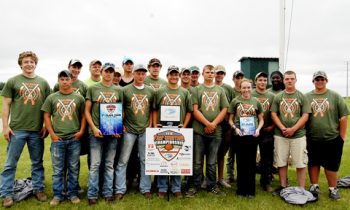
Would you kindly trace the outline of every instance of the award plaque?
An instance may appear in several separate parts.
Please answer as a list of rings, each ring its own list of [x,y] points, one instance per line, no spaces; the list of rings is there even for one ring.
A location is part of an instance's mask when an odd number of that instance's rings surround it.
[[[242,133],[244,136],[249,135],[254,135],[255,133],[256,127],[255,122],[255,118],[253,117],[240,117],[240,129]]]
[[[122,103],[101,103],[100,106],[100,130],[102,133],[102,135],[109,135],[122,134],[123,130],[123,120],[122,116],[123,110]]]
[[[160,123],[165,126],[176,126],[180,124],[180,106],[171,106],[164,105],[160,106]]]

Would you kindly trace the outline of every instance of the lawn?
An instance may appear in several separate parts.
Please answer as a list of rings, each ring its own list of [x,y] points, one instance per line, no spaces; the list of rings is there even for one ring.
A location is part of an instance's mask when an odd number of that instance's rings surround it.
[[[303,208],[312,209],[349,209],[350,203],[350,189],[340,189],[342,199],[338,201],[331,201],[328,197],[328,191],[325,177],[321,172],[320,184],[321,190],[320,201],[308,204],[302,207],[290,205],[286,203],[278,197],[274,197],[270,194],[262,191],[257,184],[257,194],[255,199],[251,200],[239,198],[235,195],[235,185],[233,189],[223,190],[227,193],[227,197],[214,197],[209,195],[203,191],[196,198],[190,199],[182,199],[178,200],[171,198],[169,202],[167,200],[157,198],[154,192],[152,200],[145,200],[134,188],[126,195],[122,201],[111,204],[107,204],[101,199],[94,209],[174,209],[264,209],[299,209]],[[44,159],[46,192],[52,199],[52,182],[51,178],[52,174],[51,161],[49,149],[50,147],[50,138],[45,139],[45,150]],[[340,177],[350,175],[350,167],[348,166],[350,162],[350,137],[350,129],[348,129],[347,141],[344,145],[344,152],[342,161],[342,165],[339,172]],[[11,209],[30,209],[34,210],[43,209],[50,209],[49,202],[44,203],[40,203],[34,198],[30,198],[26,200],[15,204]],[[16,178],[24,178],[30,176],[30,162],[27,149],[25,149],[19,161]],[[75,206],[66,201],[54,209],[84,209],[89,208],[85,192],[81,197],[82,202]],[[86,156],[81,156],[81,169],[80,182],[86,193],[87,187],[87,183],[88,173],[86,160]],[[0,168],[3,169],[4,162],[6,158],[6,149],[7,143],[1,134],[0,141]],[[295,169],[290,169],[289,174],[290,185],[296,185]],[[278,187],[278,177],[275,175],[274,187]],[[257,183],[258,185],[259,175],[257,175]]]

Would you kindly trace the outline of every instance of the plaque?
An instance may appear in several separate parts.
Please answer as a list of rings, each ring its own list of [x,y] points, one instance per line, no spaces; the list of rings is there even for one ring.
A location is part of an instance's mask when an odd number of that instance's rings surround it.
[[[240,129],[243,135],[245,136],[250,135],[254,135],[255,133],[256,127],[255,122],[255,118],[253,117],[240,117]]]
[[[164,105],[160,106],[160,123],[165,126],[176,126],[180,124],[180,106],[169,106]]]
[[[101,103],[100,106],[100,130],[102,133],[102,135],[112,135],[119,134],[121,135],[123,131],[123,117],[122,119],[123,110],[122,103]]]

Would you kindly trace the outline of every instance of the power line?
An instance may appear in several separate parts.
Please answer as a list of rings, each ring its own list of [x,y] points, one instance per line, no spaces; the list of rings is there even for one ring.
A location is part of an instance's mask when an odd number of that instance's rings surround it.
[[[289,46],[291,34],[291,28],[293,16],[294,0],[292,0],[291,8],[291,12],[289,26],[288,37],[287,46],[285,58],[285,65],[284,69],[286,69],[287,65],[288,57]]]

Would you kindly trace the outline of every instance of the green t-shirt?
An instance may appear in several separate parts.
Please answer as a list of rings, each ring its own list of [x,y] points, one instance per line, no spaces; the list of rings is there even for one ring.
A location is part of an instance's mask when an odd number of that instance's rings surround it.
[[[271,118],[270,109],[272,103],[274,98],[274,94],[268,91],[266,91],[263,93],[258,93],[255,88],[255,90],[252,91],[251,96],[256,97],[262,106],[263,107],[264,115],[264,126],[262,127],[267,127],[272,125],[273,123]]]
[[[94,125],[98,128],[99,128],[100,113],[99,112],[99,104],[102,103],[115,103],[122,102],[123,97],[123,93],[121,88],[114,85],[110,86],[105,86],[101,83],[98,83],[94,85],[89,87],[88,86],[87,92],[86,99],[91,101],[92,105],[91,114]]]
[[[75,92],[68,94],[64,94],[58,91],[48,96],[44,104],[41,109],[41,110],[50,114],[52,123],[53,129],[56,135],[61,138],[67,138],[71,137],[80,130],[81,124],[81,120],[83,113],[84,115],[85,100],[83,97]]]
[[[180,106],[180,124],[183,124],[185,119],[186,113],[191,112],[192,112],[192,104],[190,94],[188,90],[184,88],[180,87],[176,89],[171,89],[167,86],[164,87],[156,90],[154,108],[155,110],[159,110],[158,119],[158,124],[160,121],[160,106],[163,105],[176,106]]]
[[[167,85],[167,81],[161,78],[158,78],[158,80],[156,80],[152,78],[148,75],[148,77],[147,75],[144,81],[144,84],[149,86],[152,87],[153,90],[158,90],[158,89],[163,87]]]
[[[233,114],[234,114],[234,123],[237,128],[240,128],[240,118],[243,117],[254,117],[255,123],[255,127],[259,126],[258,125],[258,114],[264,111],[262,106],[258,99],[254,97],[250,97],[249,99],[243,99],[241,95],[236,97],[231,101],[231,102],[229,106],[228,113]]]
[[[146,128],[149,127],[150,121],[150,115],[151,109],[154,105],[154,90],[150,87],[145,84],[143,89],[138,89],[132,84],[123,87],[123,91],[124,99],[123,97],[124,117],[124,124],[127,130],[127,132],[135,134],[140,134],[144,133]]]
[[[233,88],[229,85],[225,83],[224,83],[220,86],[224,89],[227,99],[227,101],[230,103],[232,101],[234,94]]]
[[[335,139],[339,134],[339,120],[341,117],[349,115],[349,110],[343,98],[337,93],[331,90],[327,90],[325,93],[319,94],[315,93],[312,91],[306,94],[306,96],[308,99],[311,107],[312,113],[309,117],[309,120],[307,126],[307,132],[308,136],[310,136],[312,140],[325,141]]]
[[[273,89],[272,87],[268,89],[267,90],[275,95],[276,95],[284,90],[281,89],[276,91],[274,90]]]
[[[3,89],[1,95],[7,98],[11,98],[12,100],[10,111],[10,123],[9,125],[12,130],[31,131],[40,131],[43,125],[43,114],[40,109],[46,98],[50,93],[50,88],[48,82],[43,78],[39,76],[35,76],[34,78],[28,78],[21,74],[9,79]]]
[[[207,87],[202,84],[194,88],[192,95],[192,103],[198,105],[198,109],[208,121],[212,122],[216,118],[223,108],[227,108],[229,106],[224,89],[216,85],[212,87]],[[214,133],[210,134],[205,134],[204,130],[205,126],[194,118],[192,127],[193,127],[195,133],[205,136],[219,137],[222,135],[222,131],[221,126],[217,126],[217,128]]]
[[[308,100],[305,95],[300,92],[297,89],[295,93],[290,94],[283,91],[276,95],[273,101],[270,111],[276,113],[279,118],[281,122],[286,128],[290,128],[294,126],[298,121],[304,113],[311,113],[311,109]],[[305,135],[306,131],[305,130],[305,126],[296,131],[291,138],[299,138]],[[275,131],[275,135],[283,137],[280,129],[276,125]]]
[[[72,86],[73,90],[84,97],[86,97],[87,89],[88,86],[83,82],[80,80],[75,80],[77,81],[73,82],[71,86]],[[56,83],[53,90],[55,92],[59,91],[59,85],[60,84]]]
[[[100,82],[102,80],[97,81],[93,80],[90,78],[89,78],[83,82],[89,87],[96,84]]]
[[[241,92],[235,88],[233,88],[232,96],[232,100],[233,99],[236,97],[241,95]]]

